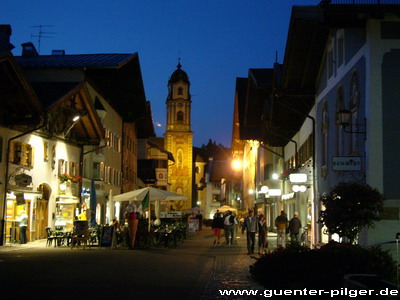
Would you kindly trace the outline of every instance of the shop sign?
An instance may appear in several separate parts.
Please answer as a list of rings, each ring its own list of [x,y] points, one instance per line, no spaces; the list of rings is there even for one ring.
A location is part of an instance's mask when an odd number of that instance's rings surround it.
[[[333,171],[360,171],[361,169],[361,157],[350,156],[350,157],[341,156],[339,157],[332,157],[332,165]]]
[[[160,212],[160,217],[163,218],[181,218],[181,212],[179,211],[172,211],[170,212]]]

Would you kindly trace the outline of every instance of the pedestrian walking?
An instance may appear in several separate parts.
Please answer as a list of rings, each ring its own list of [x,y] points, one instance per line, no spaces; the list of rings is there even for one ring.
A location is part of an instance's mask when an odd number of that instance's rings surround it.
[[[26,244],[27,242],[27,237],[26,233],[28,222],[28,217],[24,210],[21,210],[19,220],[19,228],[20,232],[19,237],[20,235],[20,239],[19,243],[22,244]]]
[[[255,241],[255,237],[258,227],[257,223],[257,219],[254,215],[254,214],[253,210],[249,210],[248,216],[245,218],[242,229],[242,235],[246,230],[247,240],[247,246],[248,252],[247,254],[249,255],[254,253]]]
[[[224,219],[222,214],[217,210],[213,217],[212,226],[212,228],[214,236],[214,245],[220,245],[220,241],[221,231],[224,227]]]
[[[202,223],[203,217],[201,213],[200,212],[199,210],[196,216],[196,220],[197,218],[199,222],[199,229],[201,232],[202,228]]]
[[[291,242],[299,242],[298,237],[300,230],[300,229],[302,226],[300,219],[298,217],[298,212],[296,211],[295,210],[293,218],[289,221],[289,226],[290,236]]]
[[[228,210],[224,219],[224,231],[225,235],[226,243],[232,245],[234,240],[234,227],[236,220],[232,214],[232,212]]]
[[[267,229],[266,220],[263,214],[261,214],[258,218],[258,243],[259,249],[258,254],[260,255],[265,254],[266,248],[268,247],[267,234]]]
[[[288,220],[285,212],[282,210],[280,215],[275,219],[275,225],[277,229],[277,247],[284,247],[286,244],[286,230],[288,227]]]

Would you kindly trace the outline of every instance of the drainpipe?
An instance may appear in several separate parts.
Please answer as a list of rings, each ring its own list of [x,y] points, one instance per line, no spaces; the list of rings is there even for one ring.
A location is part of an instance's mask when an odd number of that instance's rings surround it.
[[[10,147],[11,141],[12,141],[26,135],[34,132],[47,126],[46,117],[45,117],[41,125],[21,134],[20,134],[9,139],[7,143],[7,148],[5,162],[5,182],[4,187],[3,208],[3,213],[1,223],[0,241],[0,245],[4,245],[5,243],[5,235],[6,237],[5,230],[6,230],[5,225],[6,214],[7,202],[7,194],[9,170],[9,159]]]

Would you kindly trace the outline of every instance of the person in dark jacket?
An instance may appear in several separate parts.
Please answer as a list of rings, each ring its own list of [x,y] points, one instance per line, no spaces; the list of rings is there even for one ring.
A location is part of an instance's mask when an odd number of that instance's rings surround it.
[[[286,213],[282,210],[280,215],[275,219],[275,225],[277,228],[277,247],[285,247],[286,243],[286,230],[288,226],[288,220],[286,216]]]
[[[289,221],[289,225],[290,237],[292,242],[298,242],[298,237],[300,230],[300,229],[302,226],[300,219],[298,217],[298,212],[296,211],[295,210],[293,218]]]
[[[214,236],[214,245],[220,245],[220,241],[221,231],[224,227],[224,219],[222,214],[217,210],[213,217],[212,226],[212,228]]]

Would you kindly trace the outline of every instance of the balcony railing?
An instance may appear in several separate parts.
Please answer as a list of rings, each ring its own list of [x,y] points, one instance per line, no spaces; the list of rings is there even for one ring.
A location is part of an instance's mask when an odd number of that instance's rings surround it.
[[[322,1],[324,2],[333,5],[400,5],[400,0],[328,0],[326,1]]]

